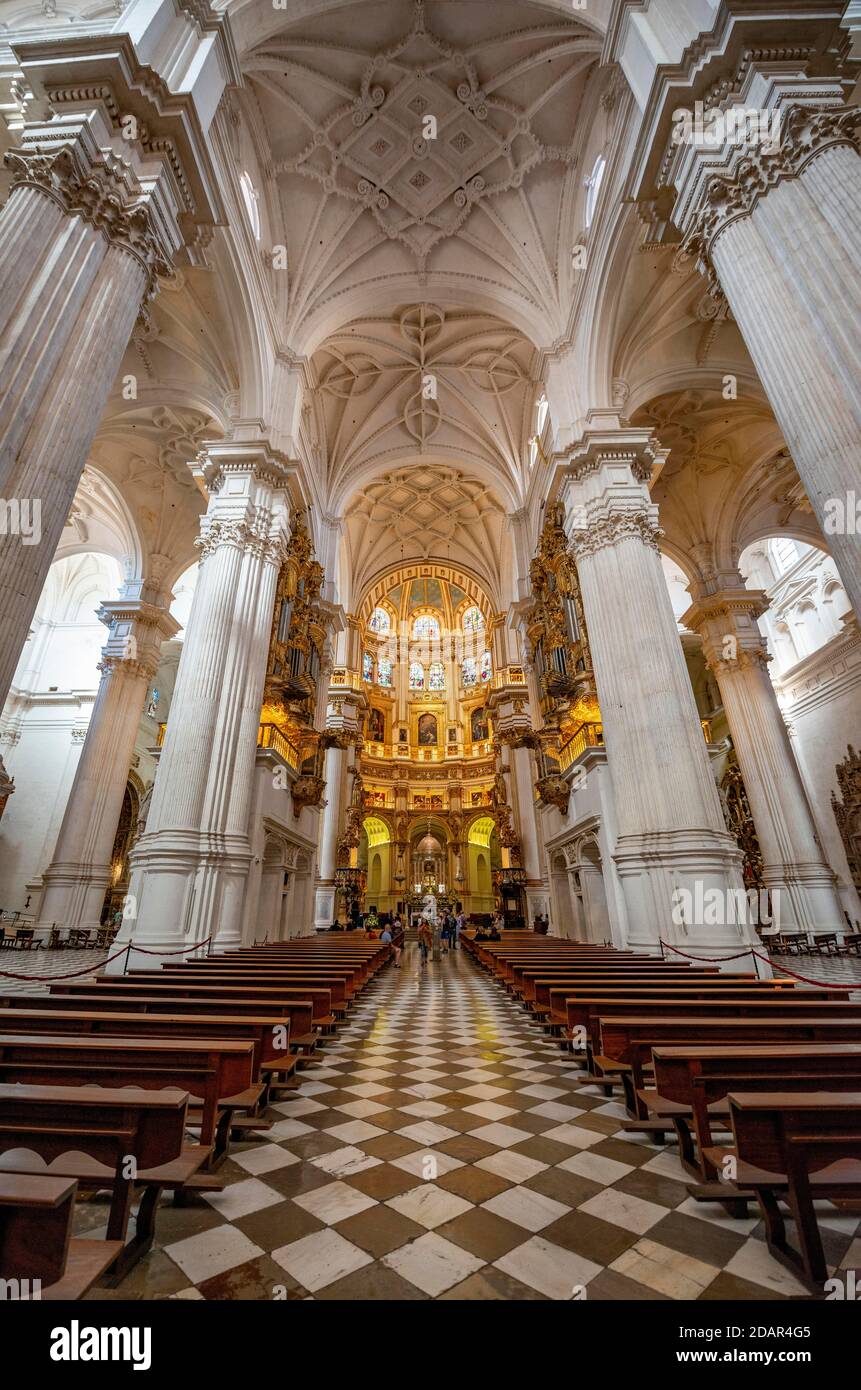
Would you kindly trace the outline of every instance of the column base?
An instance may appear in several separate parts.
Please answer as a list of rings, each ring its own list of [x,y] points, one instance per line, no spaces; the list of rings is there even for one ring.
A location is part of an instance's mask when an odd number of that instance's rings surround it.
[[[185,830],[163,830],[143,836],[131,855],[132,879],[126,901],[127,934],[125,922],[117,942],[132,939],[148,950],[178,951],[210,938],[213,953],[241,946],[243,913],[247,880],[253,856],[246,836],[218,836]]]
[[[755,925],[771,925],[756,898],[751,903],[743,889],[741,875],[741,853],[731,835],[709,830],[688,830],[620,837],[613,855],[624,893],[628,919],[626,948],[645,953],[664,953],[672,957],[679,951],[691,956],[725,959],[731,970],[754,974],[757,965],[747,952],[750,947],[761,949]]]
[[[772,921],[770,925],[780,931],[815,933],[844,932],[846,925],[837,895],[836,878],[828,867],[819,861],[810,863],[766,864],[763,868],[763,881],[770,893],[772,905]]]
[[[109,866],[56,862],[44,872],[42,899],[34,929],[42,936],[56,926],[64,929],[95,930],[100,926],[104,902],[111,878]]]
[[[337,901],[334,881],[329,882],[322,880],[315,886],[314,903],[314,931],[328,930],[337,916]]]

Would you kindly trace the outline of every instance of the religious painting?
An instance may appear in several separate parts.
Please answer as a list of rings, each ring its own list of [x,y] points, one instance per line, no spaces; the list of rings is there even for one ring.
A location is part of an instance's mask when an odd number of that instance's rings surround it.
[[[425,713],[418,719],[418,746],[436,746],[438,741],[437,726],[437,717],[431,713]]]
[[[402,727],[399,731],[399,742],[402,744],[406,744],[408,741],[408,730]]]
[[[448,733],[448,740],[450,744],[455,744],[457,741],[457,728],[449,728]]]
[[[486,707],[480,706],[472,711],[471,720],[471,724],[472,742],[478,742],[487,740],[489,736],[489,728]]]
[[[383,712],[380,709],[372,708],[369,714],[368,721],[368,736],[371,741],[381,743],[385,741],[385,721]]]

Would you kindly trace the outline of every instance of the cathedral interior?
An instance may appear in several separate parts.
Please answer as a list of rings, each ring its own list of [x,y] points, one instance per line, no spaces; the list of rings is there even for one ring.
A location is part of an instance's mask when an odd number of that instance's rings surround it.
[[[0,964],[34,978],[79,966],[133,975],[173,956],[316,943],[399,915],[411,936],[422,917],[545,937],[548,942],[756,971],[755,954],[815,957],[861,987],[861,292],[859,280],[861,7],[858,0],[588,0],[3,0],[0,28]],[[751,1296],[744,1281],[792,1297],[755,1255],[715,1265],[727,1298]],[[462,957],[455,1012],[486,1006],[503,1033],[511,1019],[487,979],[469,986]],[[576,1176],[610,1188],[625,1146],[609,1134],[606,1153]],[[494,1297],[566,1296],[522,1267]],[[157,1297],[187,1296],[212,1276],[177,1256],[187,1279]],[[690,1268],[668,1296],[696,1297]],[[422,1016],[446,1030],[443,996]],[[403,1008],[388,977],[387,1010]]]

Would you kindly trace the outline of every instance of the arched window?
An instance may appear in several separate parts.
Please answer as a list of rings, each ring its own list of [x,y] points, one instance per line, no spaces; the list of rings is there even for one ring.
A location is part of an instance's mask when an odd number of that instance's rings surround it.
[[[586,181],[587,193],[585,211],[585,225],[587,229],[591,227],[606,169],[606,159],[603,155],[599,155],[596,160],[591,174]]]
[[[462,623],[462,627],[465,632],[473,633],[483,630],[485,626],[485,621],[483,615],[478,607],[473,607],[466,610],[463,616]]]
[[[492,675],[492,667],[491,654],[489,651],[483,654],[480,663],[480,678],[482,683],[489,682]]]
[[[369,630],[380,636],[385,636],[389,634],[391,627],[391,622],[389,613],[383,607],[376,607],[372,613],[368,624]]]
[[[393,683],[393,667],[392,662],[389,658],[383,657],[378,660],[378,683],[380,686],[391,687]]]
[[[440,640],[440,628],[439,621],[433,614],[424,614],[415,619],[412,630],[412,639],[417,640]]]
[[[530,467],[534,466],[538,458],[540,444],[549,411],[549,403],[545,394],[543,392],[536,404],[535,413],[535,433],[530,440]]]
[[[409,668],[409,689],[419,691],[424,689],[424,666],[419,662],[412,662]]]
[[[363,679],[369,682],[373,680],[373,668],[374,664],[372,654],[365,652],[363,655],[363,662],[362,666],[363,672]]]
[[[461,679],[463,687],[474,687],[478,682],[478,668],[475,658],[469,657],[464,660],[461,670]]]
[[[445,672],[444,665],[438,661],[430,665],[428,681],[428,689],[431,691],[441,691],[445,690]]]
[[[256,240],[260,241],[261,226],[258,203],[258,195],[250,176],[245,170],[240,177],[240,185],[246,212],[252,232]]]

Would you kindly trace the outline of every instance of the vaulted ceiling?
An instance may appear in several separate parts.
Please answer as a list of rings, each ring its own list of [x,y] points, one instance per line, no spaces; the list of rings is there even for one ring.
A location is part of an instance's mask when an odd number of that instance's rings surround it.
[[[354,597],[358,600],[373,580],[392,565],[417,560],[439,559],[470,568],[485,585],[495,605],[499,608],[505,559],[509,552],[504,506],[488,486],[462,470],[437,463],[383,472],[355,494],[345,512],[344,529]]]
[[[346,495],[373,473],[419,459],[443,461],[496,487],[501,496],[516,506],[523,482],[523,470],[538,384],[534,374],[536,353],[524,337],[499,319],[463,311],[447,313],[435,304],[419,303],[402,306],[394,314],[350,322],[325,341],[312,360],[317,424],[326,441],[326,469],[330,496],[339,510]]]
[[[391,292],[410,300],[430,278],[436,299],[444,286],[450,302],[510,305],[513,321],[541,324],[551,336],[563,326],[564,286],[560,286],[560,265],[571,261],[569,209],[577,187],[584,95],[600,60],[600,38],[572,15],[506,0],[480,4],[427,0],[382,0],[291,22],[287,10],[282,30],[243,53],[242,63],[259,128],[267,132],[269,176],[276,181],[287,237],[291,284],[288,339],[307,342],[353,314],[364,296],[368,306]]]

